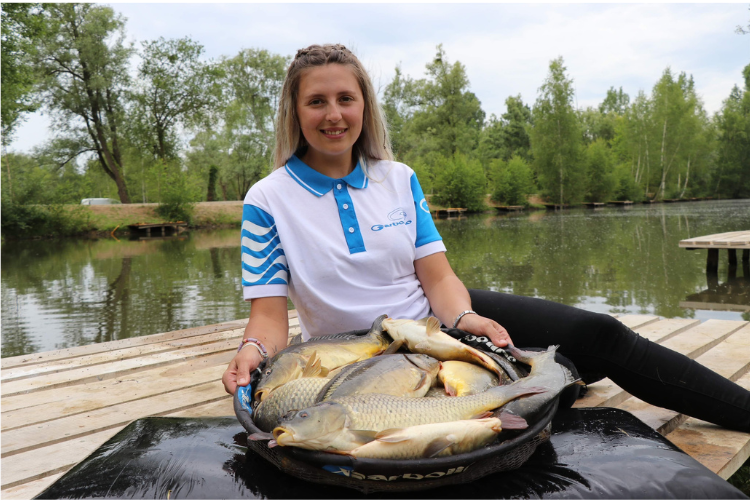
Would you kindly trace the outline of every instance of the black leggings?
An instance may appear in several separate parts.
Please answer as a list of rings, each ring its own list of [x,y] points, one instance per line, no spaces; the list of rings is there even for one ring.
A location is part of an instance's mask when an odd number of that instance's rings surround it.
[[[482,290],[469,290],[473,308],[478,314],[493,319],[506,328],[514,344],[519,347],[543,347],[559,345],[559,352],[573,361],[585,382],[589,383],[606,376],[629,393],[653,405],[663,407],[735,430],[750,432],[750,392],[685,356],[641,337],[611,316],[587,311],[545,300]]]

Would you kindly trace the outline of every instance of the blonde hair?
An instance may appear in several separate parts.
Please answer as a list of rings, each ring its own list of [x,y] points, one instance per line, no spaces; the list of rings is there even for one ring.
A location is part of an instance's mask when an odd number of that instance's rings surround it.
[[[291,156],[308,145],[302,133],[296,111],[299,86],[302,75],[306,69],[329,64],[349,65],[358,81],[364,99],[364,111],[362,131],[353,148],[353,153],[359,160],[366,174],[367,160],[394,160],[385,118],[377,99],[376,93],[368,74],[356,56],[341,44],[327,44],[325,45],[313,45],[299,50],[287,70],[280,97],[276,128],[276,142],[273,165],[274,170],[284,166]]]

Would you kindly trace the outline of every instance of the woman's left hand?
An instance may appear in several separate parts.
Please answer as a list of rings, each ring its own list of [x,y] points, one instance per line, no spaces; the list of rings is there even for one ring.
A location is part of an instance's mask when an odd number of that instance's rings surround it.
[[[497,347],[504,347],[508,345],[514,345],[506,329],[494,320],[475,314],[467,314],[462,317],[457,326],[460,329],[477,336],[483,336],[488,337]]]

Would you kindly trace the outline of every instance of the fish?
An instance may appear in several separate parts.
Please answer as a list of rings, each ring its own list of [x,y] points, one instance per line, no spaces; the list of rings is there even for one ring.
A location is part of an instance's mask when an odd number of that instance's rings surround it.
[[[440,362],[431,356],[420,354],[386,354],[355,363],[345,367],[335,377],[331,378],[328,384],[320,393],[316,402],[326,401],[359,394],[378,393],[404,397],[423,397],[433,385],[437,379]]]
[[[539,387],[520,386],[515,383],[503,386],[498,386],[479,394],[457,398],[407,398],[381,394],[368,394],[346,397],[320,403],[308,408],[286,414],[272,432],[275,443],[281,446],[294,446],[306,449],[336,452],[350,451],[375,439],[378,432],[392,428],[469,419],[486,413],[504,405],[515,398],[543,392],[547,389]]]
[[[389,429],[377,433],[374,440],[344,453],[356,458],[390,459],[401,460],[441,457],[467,453],[492,443],[503,429],[527,429],[527,423],[519,417],[504,419],[491,417],[478,419],[426,424],[403,428]]]
[[[493,373],[480,366],[462,361],[451,361],[441,361],[438,377],[443,384],[446,393],[452,396],[465,396],[479,393],[498,385],[499,381],[498,377]]]
[[[261,401],[270,394],[273,390],[289,381],[300,377],[311,356],[315,354],[320,361],[320,369],[317,376],[325,377],[331,371],[340,367],[375,356],[384,352],[392,342],[383,332],[381,324],[388,315],[382,315],[375,320],[369,332],[364,335],[353,335],[342,338],[322,339],[289,346],[278,353],[269,361],[263,370],[260,381],[254,394],[256,400]]]
[[[544,386],[548,391],[529,397],[513,401],[503,407],[503,411],[522,417],[531,424],[544,414],[545,408],[567,387],[574,384],[582,384],[581,379],[576,379],[568,368],[555,361],[555,356],[558,346],[551,346],[545,351],[525,351],[509,345],[504,349],[516,359],[531,366],[531,370],[527,376],[513,383],[531,387]]]
[[[484,353],[457,340],[440,330],[440,322],[435,316],[420,320],[394,319],[389,318],[382,320],[382,328],[396,341],[402,340],[411,352],[427,354],[441,361],[459,360],[481,365],[500,377],[505,374],[492,359]]]
[[[424,397],[443,398],[450,397],[450,395],[446,393],[445,389],[442,385],[438,384],[438,385],[431,388],[427,392]]]
[[[280,418],[290,411],[308,407],[315,404],[317,396],[329,382],[328,378],[316,377],[302,377],[288,382],[276,389],[271,394],[258,404],[252,415],[255,424],[261,431],[270,432],[276,426]]]

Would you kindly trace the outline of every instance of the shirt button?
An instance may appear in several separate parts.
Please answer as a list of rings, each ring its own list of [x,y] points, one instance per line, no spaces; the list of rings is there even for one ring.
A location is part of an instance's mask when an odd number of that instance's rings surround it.
[[[338,187],[336,188],[340,190],[342,187],[343,186],[339,183],[339,185],[338,183],[336,187]]]
[[[350,233],[354,233],[355,231],[356,230],[352,227],[350,227],[349,230]]]
[[[345,210],[349,208],[349,205],[347,204],[343,204],[343,207]]]

